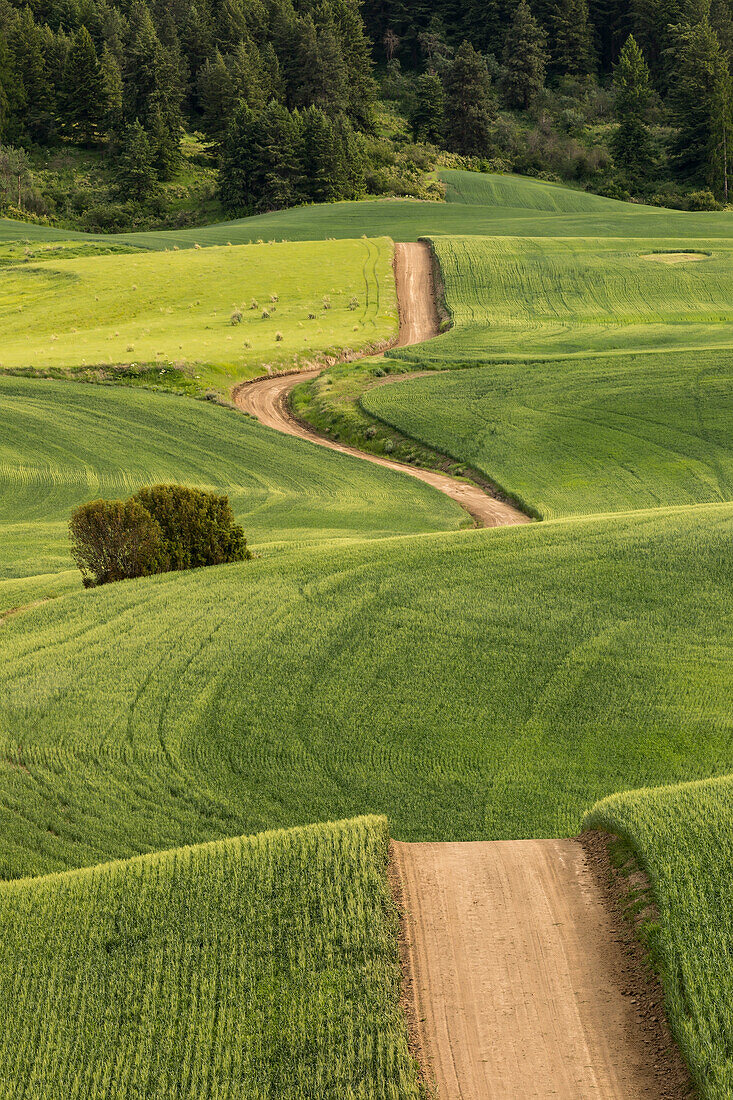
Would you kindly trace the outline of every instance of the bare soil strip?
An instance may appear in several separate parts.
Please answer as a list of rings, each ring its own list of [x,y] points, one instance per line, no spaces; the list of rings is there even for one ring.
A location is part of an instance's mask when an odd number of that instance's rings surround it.
[[[670,1082],[664,1060],[641,1027],[635,998],[629,995],[628,962],[599,884],[580,843],[574,840],[531,840],[467,843],[393,844],[394,859],[404,903],[404,932],[408,974],[405,986],[415,1005],[408,1015],[417,1031],[415,1049],[423,1055],[441,1100],[566,1100],[657,1100],[685,1095],[676,1082]]]
[[[335,442],[319,434],[295,418],[290,411],[288,401],[289,391],[302,382],[317,377],[321,370],[312,370],[268,378],[244,384],[233,390],[232,398],[238,408],[254,416],[264,424],[282,432],[339,452],[409,475],[430,485],[452,498],[470,514],[478,526],[490,527],[530,523],[529,517],[508,503],[495,499],[473,484],[433,471],[416,468]],[[432,260],[428,246],[424,244],[402,244],[395,247],[395,271],[400,312],[398,346],[421,342],[436,335],[439,325],[434,293]]]

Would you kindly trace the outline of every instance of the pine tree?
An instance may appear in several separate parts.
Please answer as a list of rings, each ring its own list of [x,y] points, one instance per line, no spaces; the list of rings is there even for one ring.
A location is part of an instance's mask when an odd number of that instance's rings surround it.
[[[308,198],[314,202],[333,202],[343,197],[346,185],[346,171],[344,151],[333,122],[319,107],[311,106],[303,112],[302,140],[303,144],[303,164]]]
[[[651,94],[650,73],[642,52],[633,36],[629,37],[622,50],[614,74],[614,95],[616,112],[619,124],[611,139],[611,148],[620,172],[630,187],[637,188],[647,182],[655,164],[655,150],[647,119],[648,110]]]
[[[126,117],[137,119],[146,131],[151,144],[153,159],[159,179],[170,179],[180,162],[180,142],[182,123],[180,108],[182,92],[180,67],[176,45],[167,49],[160,43],[149,9],[143,0],[134,0],[130,14],[130,35],[125,57],[124,80],[124,109]]]
[[[105,43],[100,61],[100,67],[105,108],[104,115],[104,123],[106,131],[110,133],[117,131],[120,126],[122,118],[123,96],[123,84],[120,66],[114,54]]]
[[[496,105],[491,86],[491,81],[485,61],[468,42],[464,41],[458,50],[455,58],[446,76],[446,136],[450,148],[463,155],[486,156],[490,150],[492,126],[496,113]]]
[[[694,25],[681,25],[675,28],[676,41],[675,60],[676,79],[671,89],[669,102],[679,131],[673,145],[673,162],[679,174],[689,182],[708,186],[717,193],[727,196],[728,157],[731,141],[731,79],[728,61],[709,22],[704,21]]]
[[[527,0],[520,0],[506,38],[503,53],[504,73],[502,83],[503,95],[508,106],[526,110],[535,103],[543,88],[547,63],[546,35],[533,16]]]
[[[588,76],[594,70],[594,61],[587,0],[556,0],[555,9],[550,18],[550,38],[553,70],[559,73],[580,77]]]
[[[13,138],[14,115],[18,107],[18,96],[21,90],[14,72],[10,51],[4,34],[0,31],[0,143]]]
[[[97,136],[104,122],[106,100],[103,74],[91,36],[86,27],[82,26],[73,37],[64,68],[63,79],[59,105],[62,115],[62,128],[73,138],[82,142],[90,141]]]
[[[145,131],[139,121],[135,120],[123,133],[118,151],[114,170],[117,187],[121,197],[144,201],[155,196],[158,188],[157,177],[151,144]]]
[[[11,30],[9,42],[14,70],[19,82],[19,97],[22,104],[21,124],[30,138],[41,143],[49,140],[54,130],[54,91],[49,75],[43,48],[43,35],[35,23],[30,9],[25,7]]]
[[[217,49],[212,57],[207,61],[199,71],[197,82],[197,96],[203,118],[203,127],[209,136],[217,138],[225,131],[237,99],[233,78],[221,52]]]
[[[443,137],[445,121],[445,92],[440,77],[435,72],[428,72],[418,77],[415,83],[415,100],[410,116],[410,122],[415,140],[439,144]]]
[[[219,192],[222,203],[229,210],[236,213],[253,213],[262,194],[261,150],[259,139],[261,131],[260,116],[245,104],[241,104],[228,125],[221,147],[219,166]]]

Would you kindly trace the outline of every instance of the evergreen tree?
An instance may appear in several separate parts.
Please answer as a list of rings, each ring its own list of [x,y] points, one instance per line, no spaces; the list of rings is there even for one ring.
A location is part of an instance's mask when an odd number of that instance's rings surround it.
[[[709,22],[705,20],[695,25],[682,25],[675,28],[676,43],[675,58],[676,79],[670,93],[670,103],[679,132],[673,144],[673,162],[680,175],[691,183],[706,185],[719,194],[727,195],[727,165],[730,146],[731,120],[731,79],[728,61]]]
[[[130,15],[130,36],[125,55],[124,82],[124,109],[126,117],[137,119],[146,131],[151,144],[153,159],[159,179],[170,179],[180,162],[180,140],[182,121],[180,112],[181,78],[176,49],[164,49],[157,35],[149,9],[143,0],[133,0]]]
[[[252,213],[256,208],[262,192],[262,182],[260,168],[261,151],[259,141],[261,128],[258,114],[245,104],[241,104],[228,125],[220,150],[219,174],[219,191],[222,203],[228,210],[238,213]]]
[[[59,99],[63,128],[71,137],[83,142],[92,140],[97,135],[104,122],[106,103],[104,77],[91,36],[86,27],[82,26],[73,37],[64,68],[62,89]]]
[[[647,116],[651,93],[649,69],[634,36],[630,36],[622,50],[614,74],[614,93],[616,112],[619,124],[611,139],[611,148],[620,171],[631,188],[637,188],[645,183],[654,169],[655,159],[654,145],[647,121]]]
[[[105,43],[100,61],[101,78],[105,108],[104,117],[104,124],[108,134],[117,131],[121,125],[123,102],[123,84],[120,66],[115,55]]]
[[[22,104],[21,125],[31,139],[38,142],[48,141],[54,133],[54,91],[49,75],[43,48],[43,36],[36,24],[29,8],[24,8],[12,29],[9,41],[14,70],[19,82],[19,99]]]
[[[121,197],[142,201],[154,197],[158,189],[157,176],[151,144],[146,133],[139,120],[135,120],[123,133],[117,154],[115,166],[115,180]]]
[[[533,16],[527,0],[520,0],[506,38],[503,53],[504,73],[502,83],[503,95],[508,106],[521,109],[528,109],[535,103],[543,88],[547,62],[546,35]]]
[[[215,138],[221,136],[226,128],[236,102],[236,90],[230,71],[220,51],[216,50],[212,58],[207,61],[199,71],[197,82],[197,96],[202,115],[204,129],[208,135]]]
[[[303,165],[307,197],[314,202],[333,202],[343,197],[346,187],[346,171],[344,151],[333,122],[319,107],[311,106],[304,111],[302,118]]]
[[[428,72],[418,77],[415,84],[415,99],[410,115],[410,122],[415,140],[437,144],[442,141],[444,130],[445,102],[445,94],[442,82],[437,73]]]
[[[10,51],[4,34],[0,30],[0,143],[6,139],[12,137],[13,115],[14,110],[17,106],[17,95],[19,90],[13,69]]]
[[[492,125],[496,114],[496,105],[491,86],[491,81],[485,61],[468,42],[464,41],[458,50],[455,58],[446,76],[446,136],[450,148],[463,155],[486,156],[490,150]]]
[[[591,31],[587,0],[555,0],[555,8],[550,18],[550,35],[552,51],[552,68],[559,73],[579,77],[586,77],[594,70],[594,62]]]

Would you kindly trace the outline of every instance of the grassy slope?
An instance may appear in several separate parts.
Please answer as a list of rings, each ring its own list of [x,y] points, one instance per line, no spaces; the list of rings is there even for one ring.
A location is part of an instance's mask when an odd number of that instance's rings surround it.
[[[324,350],[363,347],[392,337],[396,332],[397,310],[391,266],[392,248],[390,240],[361,240],[216,248],[196,251],[49,260],[10,267],[0,274],[0,351],[2,367],[75,368],[83,365],[151,362],[189,364],[202,384],[226,388],[233,382],[262,373],[265,363],[277,369]],[[241,307],[243,323],[231,325],[232,312]]]
[[[649,875],[660,912],[660,926],[650,928],[651,943],[663,977],[669,1018],[703,1100],[724,1100],[733,1096],[733,967],[733,878],[730,873],[733,862],[733,777],[654,790],[641,790],[613,796],[596,806],[585,821],[588,827],[610,830],[628,840]]]
[[[699,778],[732,770],[730,697],[732,688],[731,605],[720,600],[729,576],[731,504],[489,531],[376,541],[336,550],[327,546],[236,566],[124,583],[59,599],[3,625],[4,676],[0,696],[0,817],[7,874],[28,874],[266,828],[373,812],[388,814],[394,835],[407,840],[573,835],[591,802],[620,788]]]
[[[483,177],[473,173],[443,172],[448,184],[448,198],[461,200],[438,203],[403,200],[380,200],[301,207],[189,230],[129,234],[112,239],[148,248],[190,247],[273,239],[298,241],[387,235],[396,240],[414,240],[423,235],[459,234],[541,236],[703,237],[726,238],[733,236],[733,218],[730,213],[687,213],[627,204],[521,177]],[[64,239],[93,239],[88,235],[0,219],[0,241],[27,240],[34,242]]]
[[[527,239],[462,237],[435,241],[435,245],[448,291],[448,302],[456,327],[425,347],[400,350],[402,358],[446,364],[612,353],[733,346],[733,309],[730,292],[733,275],[733,251],[728,242],[708,239],[687,244],[713,253],[703,261],[677,264],[656,263],[643,257],[655,250],[674,250],[680,243],[674,239],[623,240],[619,239]]]
[[[677,353],[528,363],[505,363],[405,381],[367,391],[360,402],[365,409],[387,423],[480,470],[545,517],[733,499],[733,356],[732,352],[694,354]]]
[[[387,825],[383,819],[365,819],[240,838],[0,887],[0,1013],[0,1097],[15,1100],[79,1100],[90,1097],[167,1099],[174,1097],[262,1100],[275,1096],[301,1100],[367,1097],[379,1100],[418,1100],[418,1084],[398,1003],[399,975],[391,907],[386,888]]]
[[[179,481],[226,491],[254,546],[303,543],[328,539],[367,537],[456,528],[466,520],[459,506],[412,479],[284,437],[231,410],[171,395],[135,390],[21,378],[0,378],[0,611],[79,584],[78,571],[71,570],[66,525],[72,506],[98,496],[127,496],[140,485],[160,481]]]

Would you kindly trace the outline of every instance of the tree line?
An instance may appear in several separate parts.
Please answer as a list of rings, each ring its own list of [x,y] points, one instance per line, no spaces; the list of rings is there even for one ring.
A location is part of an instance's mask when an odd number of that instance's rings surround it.
[[[220,170],[220,196],[228,210],[241,212],[271,209],[302,202],[357,198],[374,183],[390,155],[375,125],[378,85],[373,72],[376,59],[383,94],[400,81],[409,89],[400,102],[415,143],[510,167],[553,175],[548,142],[582,127],[580,106],[594,94],[611,96],[611,138],[600,143],[613,159],[611,188],[623,195],[649,197],[656,176],[672,171],[687,189],[707,190],[726,200],[733,96],[733,0],[480,0],[364,0],[268,0],[33,0],[0,0],[0,202],[17,204],[29,186],[29,152],[67,144],[106,149],[120,199],[145,203],[179,170],[183,128],[201,131],[212,145]],[[554,114],[546,107],[553,99],[562,105]]]
[[[369,6],[367,20],[392,66],[401,55],[418,66],[409,109],[414,135],[467,155],[489,157],[502,151],[495,121],[500,107],[517,112],[539,112],[547,86],[575,88],[578,97],[605,76],[613,92],[614,127],[610,142],[619,180],[634,193],[653,182],[662,151],[651,124],[652,106],[672,131],[665,153],[672,170],[690,187],[707,188],[726,201],[733,118],[733,0],[663,0],[489,0],[483,20],[475,18],[468,0],[449,32],[440,15],[442,5],[387,1]],[[468,36],[453,45],[462,27]],[[481,52],[480,45],[487,45],[493,52]]]
[[[147,0],[37,0],[32,7],[9,0],[0,0],[0,143],[13,147],[47,147],[60,142],[106,145],[117,168],[120,193],[134,197],[149,195],[158,181],[170,180],[179,167],[181,138],[184,122],[218,142],[241,105],[263,120],[273,103],[294,114],[315,106],[341,132],[370,129],[376,88],[372,73],[371,45],[365,35],[357,0],[323,0],[317,4],[295,4],[290,0]]]

